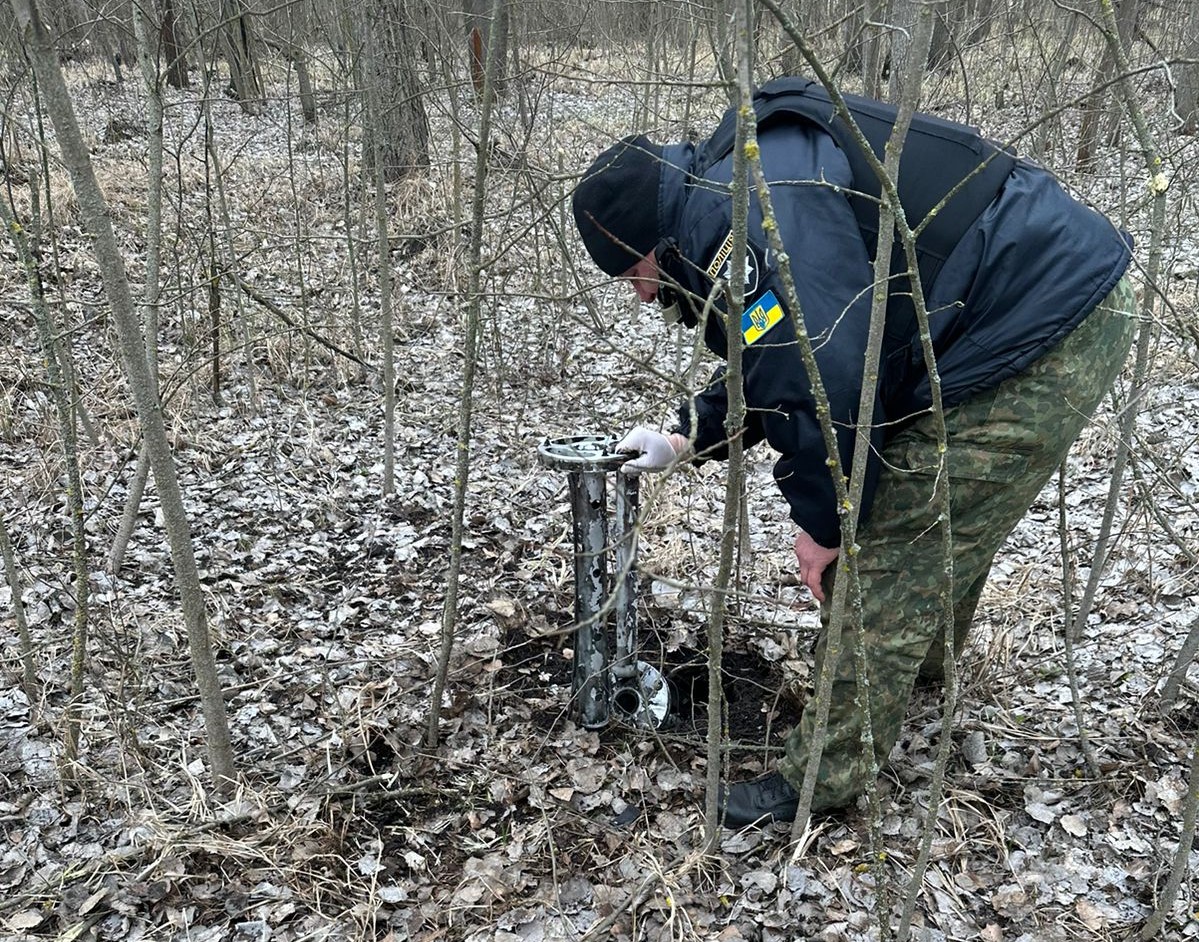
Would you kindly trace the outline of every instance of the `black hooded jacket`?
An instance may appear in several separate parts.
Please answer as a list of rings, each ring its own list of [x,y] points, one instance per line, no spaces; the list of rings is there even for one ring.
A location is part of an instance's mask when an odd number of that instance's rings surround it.
[[[1130,240],[1105,218],[1069,197],[1047,171],[1019,160],[999,194],[968,230],[925,292],[945,407],[952,406],[1021,372],[1073,330],[1114,288],[1130,262]],[[870,257],[845,191],[854,189],[848,161],[831,136],[815,124],[799,121],[770,124],[759,135],[761,158],[807,331],[811,337],[838,437],[840,467],[848,474],[863,376],[873,277]],[[773,474],[795,521],[819,543],[830,548],[840,543],[840,526],[827,454],[775,260],[769,250],[756,197],[751,195],[743,351],[744,390],[748,410],[744,438],[747,447],[765,439],[779,455]],[[692,144],[664,148],[659,201],[660,229],[671,242],[657,253],[664,275],[698,311],[718,277],[728,278],[731,246],[731,154],[695,179]],[[867,519],[877,479],[880,453],[888,438],[931,407],[930,382],[916,331],[888,349],[876,389],[871,452],[859,521]],[[726,398],[722,381],[716,381],[692,403],[681,405],[679,431],[687,434],[694,425],[699,456],[724,457]],[[704,342],[717,356],[727,356],[722,298],[706,321]]]

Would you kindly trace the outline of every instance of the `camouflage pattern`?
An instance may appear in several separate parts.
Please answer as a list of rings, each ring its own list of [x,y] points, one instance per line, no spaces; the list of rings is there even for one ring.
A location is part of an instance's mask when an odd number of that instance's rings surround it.
[[[1126,277],[1093,313],[1061,343],[1023,373],[946,411],[953,535],[955,652],[961,650],[995,553],[1054,472],[1122,368],[1135,331],[1133,292]],[[885,449],[883,470],[871,518],[859,534],[862,607],[875,754],[884,763],[899,733],[916,677],[940,679],[944,636],[939,595],[944,573],[941,537],[932,496],[938,461],[938,444],[932,417],[925,417],[896,436]],[[844,806],[869,787],[869,765],[861,749],[862,715],[855,701],[854,634],[847,626],[836,670],[826,743],[814,796],[813,810]],[[790,733],[779,769],[796,788],[801,786],[815,723],[813,708]],[[822,665],[826,638],[823,629],[817,645],[816,670]],[[830,599],[834,566],[826,570],[826,597]],[[827,602],[821,618],[827,628]]]

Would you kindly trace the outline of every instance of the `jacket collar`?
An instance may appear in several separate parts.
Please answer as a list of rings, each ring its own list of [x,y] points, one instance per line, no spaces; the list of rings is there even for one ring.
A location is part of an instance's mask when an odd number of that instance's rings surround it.
[[[663,148],[659,195],[659,228],[660,238],[656,248],[656,256],[662,278],[658,299],[668,325],[681,321],[690,327],[695,327],[698,321],[693,305],[686,295],[687,278],[679,256],[678,243],[688,189],[693,180],[691,172],[694,164],[695,149],[691,143],[668,145]]]
[[[694,145],[685,142],[680,144],[666,145],[663,149],[659,184],[658,219],[658,230],[663,239],[677,239],[682,214],[686,199],[686,190],[691,180],[691,171],[694,161]]]

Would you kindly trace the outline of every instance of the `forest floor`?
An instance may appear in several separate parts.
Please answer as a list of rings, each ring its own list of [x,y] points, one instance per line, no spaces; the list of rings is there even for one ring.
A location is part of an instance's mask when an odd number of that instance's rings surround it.
[[[61,172],[53,178],[60,246],[52,291],[70,322],[82,400],[101,436],[82,450],[92,568],[91,631],[82,753],[72,765],[61,756],[73,602],[61,454],[28,309],[0,301],[0,503],[14,537],[42,692],[33,702],[20,690],[12,593],[0,587],[0,636],[13,682],[0,692],[0,939],[378,940],[573,941],[615,916],[603,938],[868,941],[900,910],[925,822],[933,760],[943,733],[941,691],[919,690],[878,788],[882,819],[873,845],[866,804],[821,817],[798,852],[784,826],[723,833],[718,856],[703,859],[705,586],[714,583],[725,481],[722,466],[685,469],[648,489],[639,560],[643,656],[673,672],[678,710],[663,730],[582,729],[569,719],[573,574],[565,477],[537,463],[541,439],[664,420],[676,395],[643,364],[669,371],[684,340],[613,287],[565,295],[550,213],[508,198],[534,182],[552,206],[554,167],[496,166],[488,290],[475,411],[458,634],[437,749],[424,746],[445,590],[461,373],[464,281],[444,168],[394,198],[398,389],[394,494],[383,498],[382,386],[244,299],[258,338],[252,363],[236,348],[227,354],[220,402],[211,394],[204,279],[188,255],[204,247],[203,137],[193,96],[172,92],[168,171],[181,204],[167,212],[174,312],[163,319],[169,424],[202,571],[243,788],[225,803],[209,791],[204,732],[152,485],[122,570],[103,567],[133,472],[134,428],[94,267]],[[1153,368],[1099,598],[1075,649],[1085,717],[1102,776],[1087,771],[1067,680],[1057,483],[1048,487],[999,553],[962,665],[951,758],[914,921],[916,939],[1012,942],[1123,938],[1150,914],[1177,846],[1199,706],[1193,671],[1175,708],[1163,714],[1158,690],[1199,610],[1193,550],[1199,546],[1199,389],[1194,348],[1165,318],[1152,350]],[[276,100],[257,118],[213,101],[242,275],[300,319],[299,283],[318,333],[349,347],[351,298],[341,157],[335,114],[313,133]],[[770,455],[751,452],[746,538],[727,632],[728,776],[742,780],[768,769],[807,695],[817,608],[795,579],[789,523],[770,477]],[[106,140],[114,119],[143,120],[139,96],[75,77],[75,92],[136,285],[142,274],[145,136]],[[1064,504],[1076,586],[1084,585],[1116,449],[1109,401],[1069,455]],[[630,101],[593,84],[562,79],[543,100],[568,172],[622,132]],[[1163,938],[1199,938],[1193,888],[1188,880]],[[369,335],[377,334],[377,282],[365,241],[357,259]],[[1180,319],[1196,321],[1194,272],[1168,283]],[[0,298],[22,298],[23,274],[6,246]],[[237,293],[224,282],[224,316],[231,319]]]

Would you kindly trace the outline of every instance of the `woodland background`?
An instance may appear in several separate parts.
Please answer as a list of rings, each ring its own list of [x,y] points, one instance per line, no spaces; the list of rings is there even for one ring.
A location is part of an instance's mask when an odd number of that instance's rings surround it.
[[[1194,836],[1199,562],[1199,214],[1196,210],[1199,4],[1182,0],[1052,3],[1023,0],[832,0],[764,5],[668,0],[496,2],[186,0],[15,0],[3,10],[0,350],[0,651],[0,939],[240,940],[915,939],[1017,941],[1197,937]],[[766,770],[809,693],[816,607],[795,579],[790,526],[769,477],[770,455],[749,452],[732,573],[720,566],[727,468],[714,464],[656,479],[642,510],[639,557],[644,658],[671,669],[679,713],[664,730],[580,730],[570,718],[573,561],[565,479],[535,459],[542,438],[665,422],[695,374],[693,343],[594,270],[574,235],[566,204],[578,174],[604,146],[637,129],[665,142],[709,133],[742,77],[812,70],[770,8],[780,10],[841,88],[894,98],[921,74],[921,107],[1010,141],[1135,235],[1142,322],[1136,357],[1052,484],[1000,552],[953,695],[921,690],[874,796],[842,814],[815,818],[797,845],[783,826],[739,833],[704,826],[705,779],[714,753],[734,780]],[[724,638],[722,748],[708,745],[707,638],[714,624]],[[921,11],[936,17],[927,58],[910,50]]]

